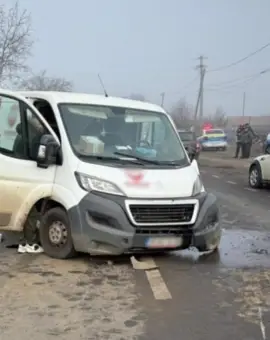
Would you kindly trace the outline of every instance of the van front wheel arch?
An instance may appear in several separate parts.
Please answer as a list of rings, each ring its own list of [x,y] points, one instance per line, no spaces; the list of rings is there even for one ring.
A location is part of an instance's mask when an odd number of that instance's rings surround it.
[[[55,207],[46,211],[42,217],[39,230],[40,242],[46,254],[51,257],[59,259],[67,259],[76,256],[76,252],[74,248],[71,232],[70,223],[68,216],[65,210],[59,207]]]

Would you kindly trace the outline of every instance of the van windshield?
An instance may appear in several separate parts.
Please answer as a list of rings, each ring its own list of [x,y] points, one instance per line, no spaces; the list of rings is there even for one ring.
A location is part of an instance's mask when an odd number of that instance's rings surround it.
[[[97,159],[114,160],[128,161],[131,156],[135,159],[144,160],[150,164],[173,164],[183,166],[189,164],[186,154],[181,144],[177,134],[167,116],[160,112],[145,111],[129,108],[106,106],[100,106],[84,104],[63,103],[58,105],[59,109],[69,140],[74,151],[78,157],[83,157],[85,161],[93,162]]]

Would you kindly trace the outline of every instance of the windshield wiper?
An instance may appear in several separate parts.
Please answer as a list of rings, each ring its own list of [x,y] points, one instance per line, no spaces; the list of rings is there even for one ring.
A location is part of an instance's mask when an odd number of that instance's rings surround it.
[[[160,161],[148,159],[135,155],[137,154],[131,153],[127,154],[127,153],[119,151],[115,151],[114,154],[132,158],[143,162],[146,163],[157,165],[174,166],[181,165],[182,161],[180,160],[164,161]]]
[[[128,155],[126,159],[117,157],[110,156],[92,155],[79,154],[81,155],[79,156],[85,159],[93,158],[99,160],[109,161],[126,162],[132,163],[140,165],[146,165],[142,162],[138,162],[140,161],[134,157],[131,158],[135,158],[133,160],[128,158],[130,158]]]
[[[164,164],[160,162],[155,160],[148,159],[138,156],[133,153],[130,153],[128,154],[124,152],[119,151],[115,151],[117,152],[114,152],[114,154],[126,157],[132,158],[136,160],[143,161],[141,162],[157,165]]]

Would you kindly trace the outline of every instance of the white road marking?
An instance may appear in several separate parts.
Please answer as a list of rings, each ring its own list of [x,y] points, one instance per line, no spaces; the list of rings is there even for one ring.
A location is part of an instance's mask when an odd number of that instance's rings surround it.
[[[148,270],[146,271],[146,275],[148,280],[154,296],[156,300],[163,300],[172,299],[172,297],[163,279],[159,270],[157,269],[153,269],[155,270]]]
[[[259,316],[260,328],[262,336],[262,339],[265,340],[266,340],[266,333],[265,326],[263,322],[262,311],[261,307],[259,307],[258,312]]]
[[[132,265],[135,270],[145,270],[145,272],[154,296],[156,300],[163,300],[172,299],[172,297],[163,279],[159,270],[157,269],[158,267],[153,258],[150,257],[146,258],[142,258],[139,262],[133,255],[130,259]]]
[[[246,187],[246,188],[243,189],[254,192],[258,192],[257,191],[256,189]]]
[[[221,178],[217,175],[212,175],[212,177],[217,178]]]
[[[227,181],[227,183],[234,185],[238,184],[237,183],[233,181]]]

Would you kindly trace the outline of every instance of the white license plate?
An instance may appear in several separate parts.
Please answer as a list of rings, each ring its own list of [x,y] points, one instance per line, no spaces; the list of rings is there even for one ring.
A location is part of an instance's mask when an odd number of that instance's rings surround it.
[[[154,238],[148,238],[146,241],[146,247],[149,248],[176,248],[181,246],[183,242],[183,239],[179,237],[161,237],[157,238],[153,237]]]

